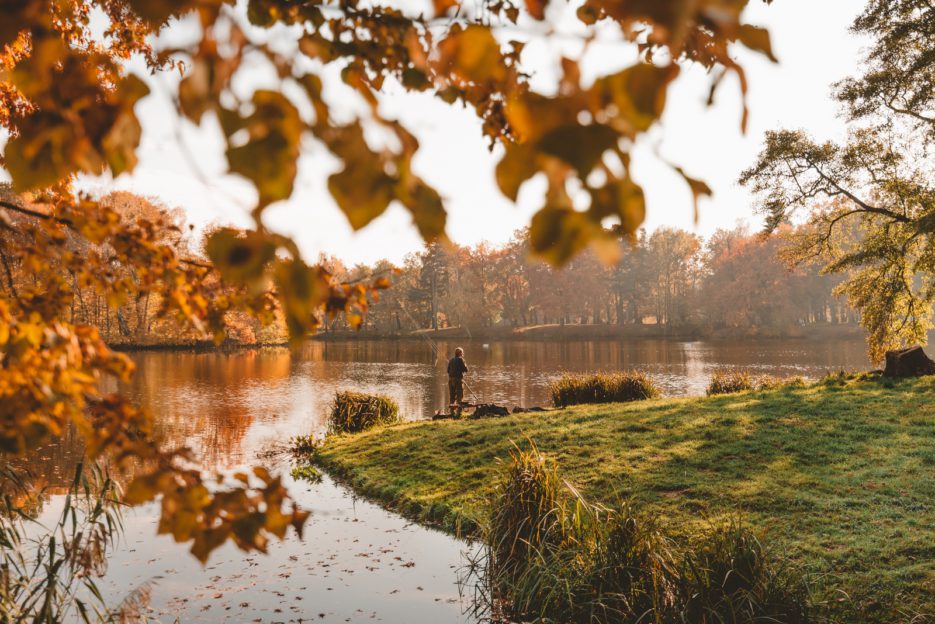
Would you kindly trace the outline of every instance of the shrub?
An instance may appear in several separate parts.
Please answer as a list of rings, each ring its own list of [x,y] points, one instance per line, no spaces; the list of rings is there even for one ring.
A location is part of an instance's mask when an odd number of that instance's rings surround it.
[[[370,395],[362,393],[348,391],[336,392],[329,417],[329,433],[355,433],[364,431],[378,425],[392,424],[399,421],[399,407],[395,401],[382,395]]]
[[[549,391],[553,405],[557,407],[565,407],[570,405],[596,403],[626,402],[657,398],[660,394],[652,379],[641,371],[628,371],[615,373],[566,374],[549,384]]]

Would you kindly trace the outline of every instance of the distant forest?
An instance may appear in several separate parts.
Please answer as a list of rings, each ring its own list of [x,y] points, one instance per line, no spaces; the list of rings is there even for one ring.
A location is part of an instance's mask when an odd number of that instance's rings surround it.
[[[649,233],[641,230],[634,244],[624,243],[621,260],[615,265],[604,265],[592,251],[581,254],[559,271],[529,258],[527,231],[519,231],[503,246],[481,244],[473,247],[430,245],[423,252],[409,255],[399,268],[386,261],[348,268],[336,258],[324,257],[320,259],[334,273],[349,281],[386,272],[394,283],[370,308],[362,331],[382,334],[405,333],[419,329],[521,327],[545,325],[652,325],[692,332],[785,335],[802,326],[858,324],[858,314],[833,292],[843,276],[821,274],[818,265],[791,268],[782,258],[784,232],[766,236],[741,227],[716,231],[708,240],[679,228],[663,227]],[[344,319],[336,319],[326,326],[326,332],[348,328]]]

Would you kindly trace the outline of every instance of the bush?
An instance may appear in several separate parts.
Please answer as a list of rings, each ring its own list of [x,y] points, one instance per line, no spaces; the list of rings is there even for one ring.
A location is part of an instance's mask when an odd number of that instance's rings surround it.
[[[806,588],[801,576],[770,555],[758,539],[735,520],[693,541],[677,544],[635,516],[628,507],[619,512],[586,502],[572,486],[561,487],[556,471],[533,446],[531,451],[514,450],[493,503],[489,525],[484,530],[485,551],[469,568],[468,575],[476,580],[474,615],[484,621],[530,621],[596,624],[624,622],[667,624],[751,624],[755,623],[804,624],[810,621]]]
[[[627,371],[618,373],[566,374],[549,384],[549,391],[553,405],[557,407],[565,407],[569,405],[636,401],[655,398],[661,395],[650,377],[639,371]]]
[[[355,433],[364,431],[378,425],[392,424],[399,421],[399,406],[393,399],[380,395],[370,395],[356,392],[342,391],[335,394],[329,418],[329,433]]]

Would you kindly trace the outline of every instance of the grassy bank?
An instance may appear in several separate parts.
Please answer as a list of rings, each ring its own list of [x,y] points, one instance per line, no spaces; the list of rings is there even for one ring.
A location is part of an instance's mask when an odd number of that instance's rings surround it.
[[[813,581],[825,596],[840,588],[845,621],[907,622],[913,614],[935,611],[935,379],[898,382],[853,379],[843,382],[721,396],[577,407],[555,412],[476,421],[446,421],[406,424],[350,436],[331,438],[319,453],[321,464],[360,491],[423,521],[442,524],[450,530],[469,530],[485,516],[500,461],[507,457],[511,443],[528,437],[558,462],[562,476],[578,487],[587,499],[612,505],[628,499],[674,533],[693,534],[736,512],[770,544],[817,574]]]

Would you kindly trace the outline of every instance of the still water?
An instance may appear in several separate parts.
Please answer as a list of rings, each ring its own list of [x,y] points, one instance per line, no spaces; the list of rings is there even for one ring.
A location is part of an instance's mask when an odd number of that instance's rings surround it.
[[[229,471],[259,463],[284,474],[289,490],[304,509],[312,511],[303,542],[294,537],[271,544],[268,555],[244,554],[230,546],[217,550],[204,568],[168,537],[156,535],[156,508],[144,507],[127,513],[123,541],[111,560],[104,586],[113,603],[140,587],[149,587],[154,618],[164,622],[391,622],[408,623],[471,622],[456,584],[467,544],[436,531],[420,527],[355,497],[328,479],[315,486],[289,479],[290,460],[283,448],[293,434],[323,433],[325,416],[334,391],[345,388],[384,393],[398,400],[404,419],[423,419],[446,404],[445,356],[458,345],[438,342],[439,358],[427,341],[359,341],[351,342],[311,342],[300,350],[274,349],[223,354],[213,353],[142,352],[131,355],[139,372],[125,390],[156,415],[159,433],[170,443],[186,442],[202,459],[205,470]],[[862,341],[805,341],[683,342],[656,340],[618,342],[594,341],[560,342],[464,343],[469,370],[467,397],[509,405],[546,405],[548,381],[563,371],[614,370],[638,367],[650,373],[668,396],[702,394],[713,369],[737,367],[771,375],[816,377],[833,370],[869,368]],[[35,455],[32,466],[53,484],[70,477],[80,452],[66,443]],[[61,502],[53,497],[42,516],[49,519]]]

